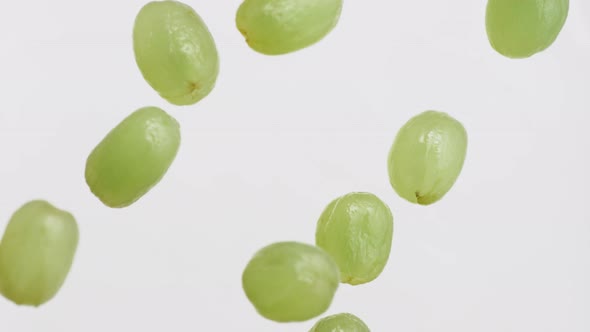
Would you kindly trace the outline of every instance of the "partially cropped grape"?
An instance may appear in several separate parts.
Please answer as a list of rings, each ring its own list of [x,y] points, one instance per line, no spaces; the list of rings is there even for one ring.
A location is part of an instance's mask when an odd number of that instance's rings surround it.
[[[467,134],[461,123],[445,113],[433,111],[427,111],[409,120],[399,131],[389,154],[388,163],[389,178],[392,186],[400,196],[413,203],[427,205],[437,202],[450,190],[461,172],[465,158],[468,143]]]
[[[105,205],[115,208],[125,207],[132,204],[145,194],[160,181],[175,158],[180,144],[180,129],[177,121],[161,109],[154,107],[147,107],[135,111],[111,131],[107,135],[96,147],[89,156],[87,160],[85,174],[86,181],[90,189]]]
[[[245,38],[249,46],[256,51],[268,55],[278,55],[293,52],[309,46],[323,39],[335,26],[339,19],[342,7],[342,0],[245,0],[239,8],[236,18],[236,23],[239,30]]]
[[[308,332],[370,332],[369,328],[362,320],[355,316],[351,314],[347,313],[343,313],[326,317],[317,322],[315,326]]]
[[[328,309],[339,284],[339,278],[338,267],[329,255],[319,248],[310,245],[294,242],[280,242],[267,246],[256,253],[243,272],[242,279],[243,288],[248,298],[260,315],[268,319],[279,322],[286,322],[305,321],[320,315]]]
[[[57,293],[66,279],[73,261],[78,243],[79,233],[77,223],[72,215],[53,206],[49,202],[36,200],[24,205],[14,213],[7,226],[0,247],[0,292],[8,299],[19,305],[40,306],[53,298]]]
[[[163,98],[176,105],[188,105],[195,104],[210,93],[215,85],[219,69],[219,59],[215,43],[207,27],[199,15],[188,5],[175,1],[155,1],[149,3],[142,8],[136,18],[133,33],[133,41],[136,61],[144,78]]]
[[[488,0],[486,19],[487,34],[492,47],[501,54],[510,58],[526,58],[546,49],[555,41],[564,25],[568,15],[569,5],[569,0]]]
[[[336,199],[329,204],[321,215],[317,224],[316,235],[316,245],[322,248],[332,256],[338,265],[340,270],[341,282],[353,285],[364,284],[376,279],[382,272],[389,258],[392,243],[393,229],[393,216],[387,205],[374,195],[369,193],[351,193]]]

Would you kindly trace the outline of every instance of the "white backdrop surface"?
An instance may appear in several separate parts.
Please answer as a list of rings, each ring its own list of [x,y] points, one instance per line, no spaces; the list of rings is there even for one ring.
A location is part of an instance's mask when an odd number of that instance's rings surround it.
[[[585,0],[572,0],[569,19],[557,42],[547,51],[527,60],[509,60],[495,53],[488,44],[484,27],[485,0],[346,1],[340,24],[324,41],[306,50],[280,57],[266,57],[249,50],[234,25],[234,15],[240,1],[185,0],[205,19],[218,45],[222,66],[216,90],[198,105],[180,108],[167,104],[144,82],[135,64],[130,40],[134,17],[145,1],[7,0],[0,5],[0,156],[0,229],[20,205],[33,198],[43,198],[76,215],[81,229],[81,242],[71,274],[55,300],[38,309],[18,307],[0,298],[0,330],[14,332],[196,331],[306,332],[314,322],[279,325],[258,316],[241,291],[241,271],[256,250],[274,241],[293,240],[313,243],[316,219],[331,199],[351,191],[371,191],[390,205],[396,221],[391,261],[379,279],[365,286],[341,287],[328,313],[351,312],[364,319],[373,331],[590,332],[590,174],[590,140],[588,129],[590,106],[590,3]],[[161,183],[134,206],[119,211],[103,207],[87,188],[83,176],[86,156],[111,128],[135,109],[148,105],[161,106],[181,122],[183,142],[177,159]],[[412,116],[428,109],[446,111],[465,124],[470,140],[465,168],[454,188],[441,202],[429,207],[414,206],[400,199],[389,186],[385,159],[397,130]]]

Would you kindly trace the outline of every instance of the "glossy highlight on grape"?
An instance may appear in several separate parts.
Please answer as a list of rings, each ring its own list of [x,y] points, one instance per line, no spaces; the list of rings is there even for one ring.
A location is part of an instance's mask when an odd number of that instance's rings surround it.
[[[133,43],[136,61],[145,80],[165,99],[174,105],[193,105],[208,95],[214,88],[219,70],[219,59],[215,42],[203,20],[191,7],[183,3],[175,1],[153,1],[144,6],[137,15],[133,31]]]
[[[390,182],[395,191],[402,197],[410,202],[422,205],[430,205],[440,200],[451,189],[462,170],[467,150],[468,140],[466,131],[461,123],[445,113],[434,111],[427,111],[412,118],[399,130],[389,154],[388,163],[388,170]]]
[[[85,174],[86,181],[92,193],[96,196],[106,205],[113,208],[121,208],[131,205],[144,195],[162,179],[175,158],[180,145],[181,138],[179,124],[175,119],[159,108],[153,107],[145,107],[134,112],[108,133],[104,139],[96,146],[87,159]]]
[[[393,234],[393,217],[389,207],[376,196],[370,193],[351,193],[333,200],[325,209],[317,222],[316,235],[316,245],[322,248],[332,256],[338,265],[340,270],[341,282],[354,285],[367,283],[377,278],[386,266],[390,254]]]
[[[70,270],[77,249],[79,234],[77,223],[73,216],[68,212],[58,209],[46,201],[36,200],[24,205],[13,214],[7,226],[0,245],[0,291],[3,296],[17,304],[37,307],[51,300],[58,292],[62,286]]]

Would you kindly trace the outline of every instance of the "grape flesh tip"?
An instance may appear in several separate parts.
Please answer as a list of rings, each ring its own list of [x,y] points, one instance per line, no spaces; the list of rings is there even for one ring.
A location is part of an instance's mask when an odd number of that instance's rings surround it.
[[[247,265],[242,276],[242,283],[246,296],[261,316],[277,322],[297,322],[309,320],[324,313],[329,307],[339,284],[339,274],[337,265],[328,254],[321,249],[314,246],[296,242],[279,242],[268,246],[257,252]]]
[[[16,304],[37,307],[51,300],[58,292],[66,279],[73,262],[79,239],[79,232],[76,220],[71,214],[55,207],[46,201],[36,200],[25,204],[13,214],[7,226],[0,245],[0,292],[5,297]]]
[[[390,255],[394,227],[392,214],[388,206],[375,195],[368,193],[350,193],[334,200],[325,208],[318,221],[316,231],[316,245],[330,254],[339,266],[341,282],[353,285],[365,284],[372,281],[378,277],[385,267]]]
[[[245,0],[239,8],[236,17],[236,26],[245,38],[248,45],[257,52],[268,55],[278,55],[290,53],[308,47],[324,38],[336,25],[339,19],[342,8],[342,0]]]
[[[370,330],[366,324],[359,318],[354,315],[347,313],[342,313],[322,318],[324,319],[319,320],[309,332],[370,332]]]
[[[175,158],[180,145],[181,136],[178,122],[164,111],[155,107],[147,107],[135,111],[112,130],[106,136],[95,148],[89,156],[86,163],[85,178],[91,192],[101,200],[107,207],[120,208],[131,205],[144,195],[162,179]]]
[[[493,48],[499,53],[509,58],[527,58],[544,50],[551,46],[557,38],[567,19],[569,8],[569,0],[488,0],[486,15],[486,28],[489,41]]]
[[[409,120],[400,130],[397,135],[389,154],[388,163],[388,170],[390,182],[395,191],[403,198],[410,202],[422,205],[429,205],[438,201],[451,189],[461,172],[465,160],[468,142],[467,134],[462,124],[444,112],[426,111]]]
[[[136,62],[144,78],[154,90],[170,103],[177,105],[191,105],[198,102],[209,94],[214,88],[219,70],[219,58],[215,43],[207,27],[199,15],[188,5],[175,1],[153,1],[144,6],[137,15],[133,31],[133,43]]]

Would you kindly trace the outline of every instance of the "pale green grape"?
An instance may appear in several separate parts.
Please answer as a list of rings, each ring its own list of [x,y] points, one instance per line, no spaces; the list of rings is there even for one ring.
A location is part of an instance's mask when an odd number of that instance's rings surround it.
[[[6,229],[0,245],[0,292],[8,299],[19,305],[40,306],[54,297],[62,286],[68,274],[73,261],[78,243],[79,233],[77,224],[73,216],[69,213],[56,208],[47,202],[37,200],[25,204],[13,214]]]
[[[557,38],[568,16],[569,0],[488,0],[486,19],[486,27],[489,40],[493,48],[502,55],[512,58],[524,58],[529,57],[548,48]]]
[[[370,332],[369,328],[362,320],[355,316],[351,314],[347,313],[343,313],[326,317],[318,321],[310,331],[311,332]]]
[[[90,154],[87,160],[85,174],[86,181],[90,189],[105,205],[115,208],[125,207],[132,204],[145,194],[161,180],[176,156],[180,143],[180,129],[177,121],[161,109],[154,107],[147,107],[135,111],[111,131],[107,135]]]
[[[209,94],[214,87],[219,72],[219,60],[215,43],[206,25],[197,13],[188,5],[174,1],[155,1],[149,3],[142,8],[136,18],[133,33],[134,48],[136,61],[145,79],[163,98],[176,105],[188,105],[195,104]]]
[[[342,0],[245,0],[239,8],[236,18],[236,23],[239,30],[245,38],[249,46],[256,51],[268,55],[278,55],[293,52],[309,46],[321,40],[334,28],[339,19],[342,7]]]
[[[243,288],[249,300],[262,316],[273,321],[284,322],[305,321],[320,315],[328,309],[339,284],[339,278],[338,267],[329,255],[319,248],[310,245],[294,242],[280,242],[267,246],[256,253],[243,272],[242,279]]]
[[[338,265],[340,270],[341,282],[353,285],[367,283],[377,278],[383,270],[388,260],[391,248],[393,232],[393,217],[387,205],[374,195],[369,193],[351,193],[336,199],[330,203],[319,218],[316,231],[316,245],[322,248],[332,256]]]
[[[411,119],[401,128],[389,153],[388,168],[391,185],[400,196],[413,203],[427,205],[437,202],[451,189],[462,169],[466,154],[468,140],[466,131],[461,123],[445,113],[433,111],[427,111]]]

